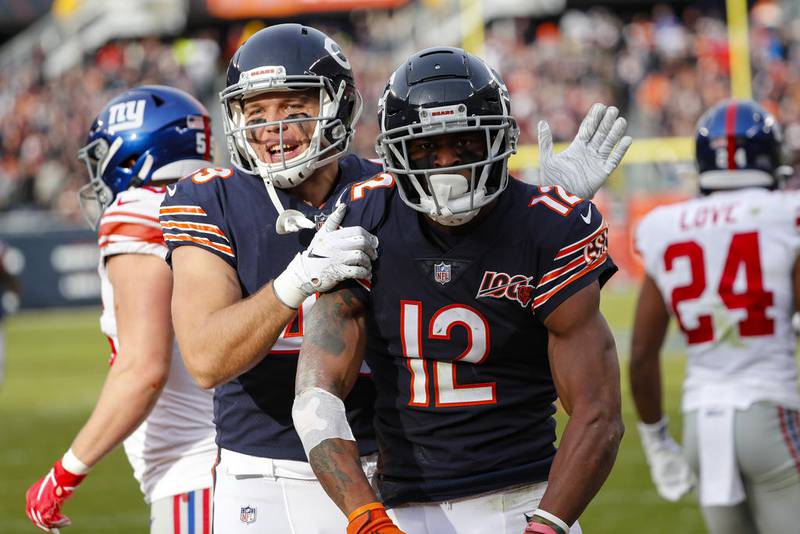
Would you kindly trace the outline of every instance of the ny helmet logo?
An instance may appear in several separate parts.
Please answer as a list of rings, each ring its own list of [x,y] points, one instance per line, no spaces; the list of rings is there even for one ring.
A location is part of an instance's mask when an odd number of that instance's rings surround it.
[[[143,123],[146,100],[142,99],[123,102],[109,106],[108,128],[109,134],[114,134],[119,131],[132,129],[140,127]]]

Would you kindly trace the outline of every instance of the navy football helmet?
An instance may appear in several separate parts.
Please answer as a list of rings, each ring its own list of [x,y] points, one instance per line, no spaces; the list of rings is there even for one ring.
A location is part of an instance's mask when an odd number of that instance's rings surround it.
[[[133,187],[178,179],[208,165],[212,160],[212,153],[209,116],[204,106],[192,96],[175,88],[154,85],[135,87],[110,100],[94,120],[85,146],[79,151],[78,158],[87,165],[90,181],[79,190],[79,199],[84,216],[91,226],[95,228],[103,210],[110,206],[119,193]],[[91,209],[92,201],[96,201],[100,212]]]
[[[291,188],[305,180],[318,168],[338,159],[347,151],[354,132],[353,127],[362,109],[362,99],[355,86],[350,64],[338,44],[325,34],[313,28],[296,24],[280,24],[260,30],[244,42],[233,56],[227,70],[227,86],[220,94],[227,145],[233,165],[244,172],[261,176],[268,184],[280,188]],[[317,89],[319,97],[319,113],[316,117],[300,114],[275,121],[257,121],[246,125],[243,112],[245,99],[270,91],[304,90]],[[266,162],[259,157],[247,138],[250,130],[276,126],[279,133],[280,162]],[[309,145],[302,153],[287,158],[283,138],[284,130],[291,123],[314,126]]]
[[[777,188],[781,154],[781,131],[776,119],[759,104],[751,100],[725,100],[710,109],[699,119],[696,134],[696,158],[699,174],[700,191],[705,194],[717,190],[747,187],[764,187],[772,189]]]
[[[387,171],[396,175],[400,197],[410,207],[427,215],[436,222],[446,225],[461,225],[472,219],[482,207],[493,201],[508,184],[508,159],[516,150],[519,132],[516,122],[510,114],[510,97],[505,85],[497,73],[481,59],[458,48],[437,47],[424,50],[413,55],[393,73],[379,103],[379,118],[380,133],[376,142],[376,149]],[[436,168],[430,158],[414,159],[408,145],[420,145],[420,140],[453,133],[456,140],[470,138],[479,149],[469,154],[462,152],[457,165]]]

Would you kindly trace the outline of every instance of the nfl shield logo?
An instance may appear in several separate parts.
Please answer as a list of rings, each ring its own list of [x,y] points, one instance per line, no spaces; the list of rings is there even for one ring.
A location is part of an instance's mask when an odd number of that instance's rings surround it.
[[[256,509],[253,507],[247,506],[241,508],[240,515],[240,521],[247,524],[253,523],[256,519]]]
[[[327,214],[323,214],[321,213],[319,214],[315,214],[314,217],[315,229],[318,230],[323,226],[327,218]]]
[[[443,285],[447,283],[451,280],[451,264],[442,262],[434,265],[434,280],[439,283]]]

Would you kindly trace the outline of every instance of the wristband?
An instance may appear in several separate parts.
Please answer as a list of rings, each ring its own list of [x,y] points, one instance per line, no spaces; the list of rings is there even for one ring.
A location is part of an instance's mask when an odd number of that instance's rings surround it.
[[[555,530],[557,534],[568,534],[570,530],[570,526],[564,521],[560,518],[540,508],[533,512],[533,517],[537,516],[553,524],[550,526]]]
[[[63,468],[70,473],[76,475],[85,475],[90,471],[91,467],[85,464],[79,459],[76,457],[71,448],[63,455],[61,462]]]
[[[296,310],[300,307],[307,296],[296,284],[296,277],[291,273],[284,271],[272,281],[272,286],[273,292],[278,300],[288,307]]]
[[[352,522],[356,518],[366,512],[373,510],[386,510],[383,504],[379,502],[373,502],[361,506],[351,512],[347,517],[348,523]]]
[[[550,534],[559,534],[559,532],[549,525],[542,523],[530,522],[524,531],[527,533]]]

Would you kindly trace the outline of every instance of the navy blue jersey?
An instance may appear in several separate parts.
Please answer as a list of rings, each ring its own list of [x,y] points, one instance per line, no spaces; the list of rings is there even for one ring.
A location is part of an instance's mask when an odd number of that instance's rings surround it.
[[[236,270],[244,299],[256,292],[281,273],[296,254],[306,248],[313,237],[313,230],[278,236],[275,230],[277,211],[269,199],[263,182],[260,178],[230,169],[218,168],[202,170],[168,188],[160,213],[163,234],[169,249],[167,261],[178,246],[196,246],[215,254]],[[261,457],[307,461],[300,440],[294,429],[291,415],[297,359],[303,332],[303,316],[315,300],[312,295],[302,306],[295,321],[288,325],[267,356],[252,369],[215,390],[214,411],[218,446],[229,450]],[[374,452],[376,448],[372,426],[374,387],[368,377],[361,377],[345,402],[353,432],[358,438],[362,454]],[[339,181],[331,195],[337,194],[350,183],[373,175],[381,169],[379,165],[350,155],[339,161]],[[277,193],[285,209],[297,209],[313,220],[322,213],[320,209],[311,207],[278,188]]]
[[[597,280],[602,284],[617,270],[607,253],[607,225],[595,206],[558,188],[531,186],[513,179],[491,212],[462,236],[435,234],[420,214],[403,204],[390,175],[385,173],[353,186],[339,197],[349,204],[344,225],[361,225],[381,240],[369,291],[352,283],[347,285],[368,304],[366,357],[377,391],[375,426],[381,453],[377,481],[382,501],[390,506],[404,503],[449,500],[517,484],[546,480],[555,451],[554,388],[547,353],[547,332],[542,322],[564,299]]]

